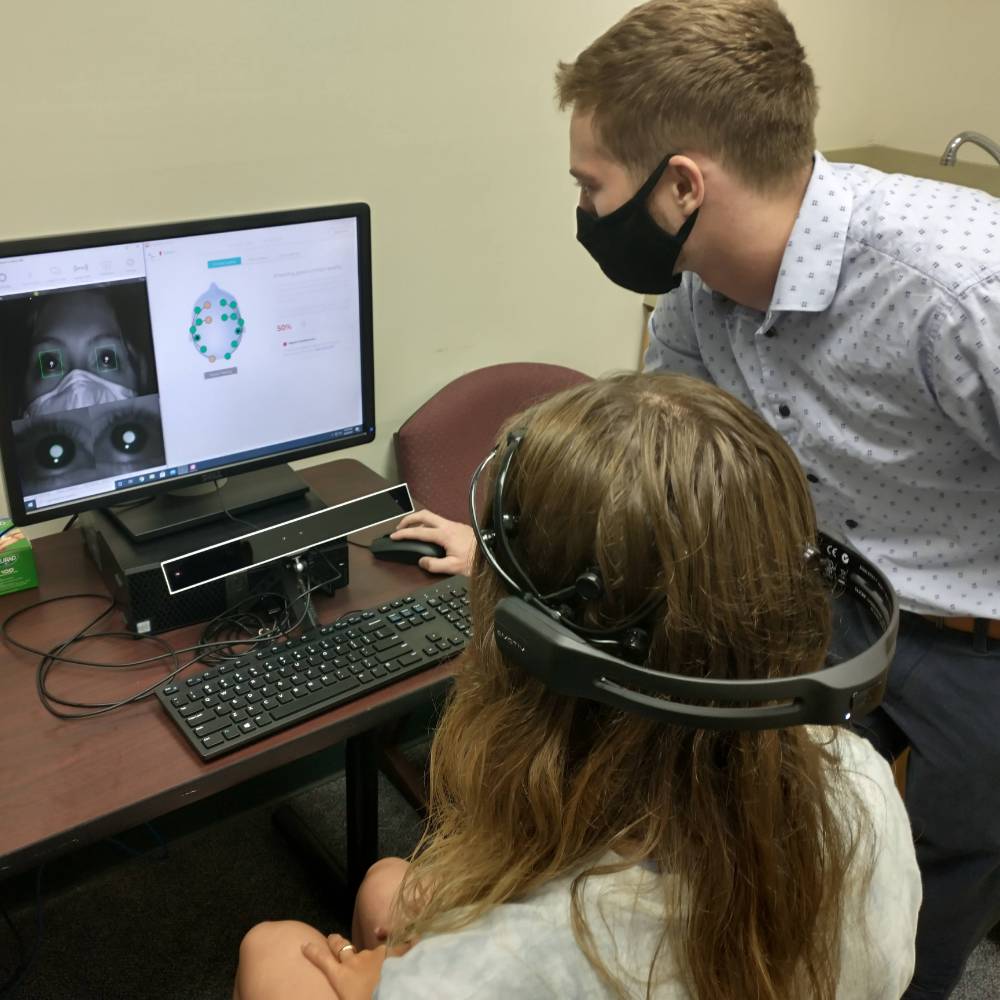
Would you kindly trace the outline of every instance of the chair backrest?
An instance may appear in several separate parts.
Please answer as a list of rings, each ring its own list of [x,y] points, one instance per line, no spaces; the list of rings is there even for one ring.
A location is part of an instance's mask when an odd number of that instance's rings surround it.
[[[541,363],[506,363],[483,368],[464,374],[443,387],[407,419],[393,437],[399,475],[407,481],[416,500],[437,513],[452,520],[468,523],[468,489],[472,473],[492,446],[500,427],[509,417],[535,402],[565,388],[590,380],[590,376],[567,367]]]

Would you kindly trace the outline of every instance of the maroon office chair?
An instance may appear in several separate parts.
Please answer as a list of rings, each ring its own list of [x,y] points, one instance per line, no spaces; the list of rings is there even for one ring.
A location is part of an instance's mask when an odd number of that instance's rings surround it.
[[[553,364],[516,362],[495,365],[468,372],[444,386],[406,420],[393,437],[399,477],[407,481],[414,498],[431,510],[451,520],[468,523],[468,489],[472,473],[493,445],[499,428],[509,417],[530,405],[558,391],[590,380],[590,376],[569,368]]]
[[[405,421],[393,437],[399,477],[407,482],[415,499],[431,510],[451,520],[469,523],[468,494],[472,473],[494,444],[499,428],[510,416],[555,392],[590,380],[590,376],[563,366],[541,363],[505,363],[474,370],[445,385]],[[423,774],[403,754],[398,743],[407,721],[406,716],[378,734],[379,768],[420,815],[426,814],[426,793]]]

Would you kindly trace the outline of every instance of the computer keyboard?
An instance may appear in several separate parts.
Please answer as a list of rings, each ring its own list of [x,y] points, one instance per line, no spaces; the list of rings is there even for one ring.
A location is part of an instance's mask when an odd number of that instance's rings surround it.
[[[335,623],[318,627],[300,636],[258,650],[233,661],[169,683],[155,690],[160,702],[203,760],[212,759],[334,708],[457,655],[463,649],[470,633],[467,578],[455,576],[385,604],[351,613]]]

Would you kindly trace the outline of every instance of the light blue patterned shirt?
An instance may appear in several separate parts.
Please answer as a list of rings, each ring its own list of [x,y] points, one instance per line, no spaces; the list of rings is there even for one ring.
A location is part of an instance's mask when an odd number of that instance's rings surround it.
[[[662,297],[652,315],[645,369],[683,372],[718,384],[758,411],[792,446],[809,478],[821,526],[845,538],[880,566],[895,585],[906,610],[1000,619],[1000,201],[980,191],[828,160],[816,153],[812,177],[783,258],[771,305],[766,314],[736,304],[687,272],[678,291]]]

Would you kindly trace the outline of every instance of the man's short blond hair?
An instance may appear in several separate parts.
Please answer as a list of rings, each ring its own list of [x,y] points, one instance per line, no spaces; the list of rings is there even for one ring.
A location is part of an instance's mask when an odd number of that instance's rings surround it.
[[[793,28],[774,0],[652,0],[634,9],[582,52],[574,63],[560,63],[556,77],[558,105],[592,113],[596,138],[607,153],[637,174],[649,173],[667,153],[700,151],[717,159],[747,184],[764,191],[781,187],[809,163],[815,147],[814,125],[818,104],[814,78]]]

